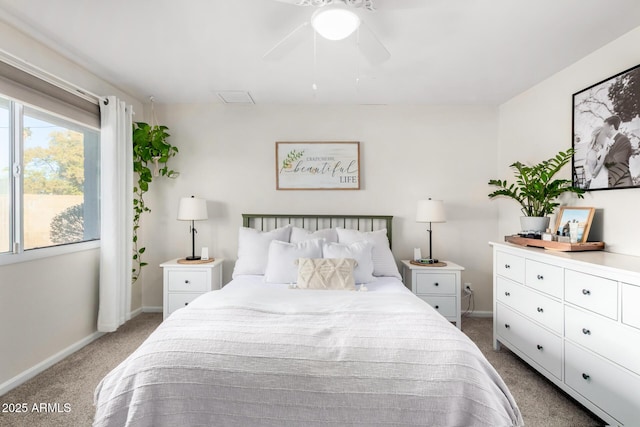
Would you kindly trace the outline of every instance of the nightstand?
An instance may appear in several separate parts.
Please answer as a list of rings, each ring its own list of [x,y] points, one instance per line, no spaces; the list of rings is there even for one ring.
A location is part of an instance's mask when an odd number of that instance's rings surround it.
[[[403,260],[403,281],[412,292],[429,304],[448,320],[456,323],[457,328],[461,330],[461,273],[465,268],[449,261],[443,261],[448,265],[441,267],[420,266],[412,264],[407,260]]]
[[[223,259],[216,259],[212,262],[199,264],[185,264],[177,263],[178,259],[174,259],[159,265],[163,268],[163,320],[176,310],[187,305],[197,297],[209,291],[222,288],[222,267]]]

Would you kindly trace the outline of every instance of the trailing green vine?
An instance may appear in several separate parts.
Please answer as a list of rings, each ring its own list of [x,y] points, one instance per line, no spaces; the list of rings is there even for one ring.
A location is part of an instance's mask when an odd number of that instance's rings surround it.
[[[138,246],[138,231],[140,227],[141,214],[152,211],[145,204],[144,195],[149,189],[149,185],[155,176],[164,176],[172,178],[178,177],[178,172],[168,169],[167,161],[178,153],[178,148],[166,141],[169,136],[167,126],[153,125],[142,122],[134,122],[133,127],[133,165],[134,171],[137,175],[137,184],[133,190],[134,194],[133,205],[134,210],[133,225],[133,256],[132,283],[136,282],[139,277],[142,268],[149,264],[142,261],[142,256],[147,248]]]

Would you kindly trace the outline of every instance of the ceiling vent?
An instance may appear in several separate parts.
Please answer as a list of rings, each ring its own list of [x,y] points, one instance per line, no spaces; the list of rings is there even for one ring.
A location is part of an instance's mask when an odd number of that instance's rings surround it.
[[[218,91],[217,96],[226,104],[255,104],[255,103],[249,92],[245,91]]]

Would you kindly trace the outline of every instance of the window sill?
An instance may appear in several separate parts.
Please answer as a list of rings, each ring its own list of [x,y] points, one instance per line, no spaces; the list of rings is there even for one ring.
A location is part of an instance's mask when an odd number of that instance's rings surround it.
[[[8,253],[0,254],[0,266],[36,260],[83,251],[99,248],[100,246],[100,240],[94,240],[85,242],[35,249],[25,251],[19,254]]]

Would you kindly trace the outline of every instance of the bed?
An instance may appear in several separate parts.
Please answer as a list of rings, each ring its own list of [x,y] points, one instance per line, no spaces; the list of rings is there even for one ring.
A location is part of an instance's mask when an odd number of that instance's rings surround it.
[[[239,233],[238,257],[231,282],[220,290],[206,293],[167,318],[136,351],[105,377],[95,390],[95,426],[523,426],[522,415],[505,384],[472,341],[403,285],[391,254],[392,216],[327,217],[321,216],[245,215]],[[307,277],[301,264],[314,262]],[[317,257],[318,244],[324,252]],[[328,258],[323,254],[342,255]]]

